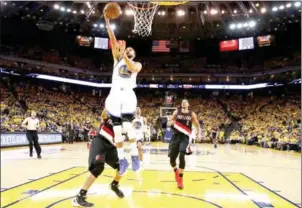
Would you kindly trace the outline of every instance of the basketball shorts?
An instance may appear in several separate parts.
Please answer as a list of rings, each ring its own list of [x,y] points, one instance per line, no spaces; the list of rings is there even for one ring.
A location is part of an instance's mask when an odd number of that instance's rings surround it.
[[[119,166],[119,160],[117,151],[116,147],[112,144],[106,139],[100,135],[97,135],[92,141],[90,145],[89,158],[89,171],[91,171],[92,170],[94,165],[100,163],[105,163],[112,167],[113,169],[117,169]]]
[[[137,99],[133,89],[113,88],[112,88],[105,102],[105,107],[109,114],[116,117],[122,117],[123,114],[134,114],[136,110],[137,104]]]
[[[173,134],[172,138],[169,143],[169,145],[168,156],[173,158],[177,158],[180,152],[186,153],[188,148],[189,148],[189,136],[182,134]]]

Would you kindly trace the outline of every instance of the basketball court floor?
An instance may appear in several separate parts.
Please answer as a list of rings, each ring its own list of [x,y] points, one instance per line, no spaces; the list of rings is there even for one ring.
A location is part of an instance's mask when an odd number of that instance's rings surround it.
[[[145,161],[144,170],[136,173],[130,170],[120,183],[121,187],[125,194],[125,199],[118,199],[108,187],[115,172],[108,167],[92,187],[88,194],[88,201],[95,203],[95,207],[106,208],[146,208],[150,207],[159,208],[210,208],[214,207],[233,208],[252,208],[262,207],[289,208],[301,206],[301,155],[297,153],[278,151],[240,145],[220,145],[216,150],[209,144],[198,145],[193,148],[194,154],[187,158],[187,171],[184,175],[184,190],[178,190],[174,181],[174,174],[169,165],[167,154],[167,144],[157,143],[145,147]],[[1,149],[1,207],[20,208],[71,208],[71,200],[78,192],[87,177],[87,160],[88,152],[85,142],[71,145],[61,145],[43,146],[43,159],[28,158],[28,148],[6,149]]]

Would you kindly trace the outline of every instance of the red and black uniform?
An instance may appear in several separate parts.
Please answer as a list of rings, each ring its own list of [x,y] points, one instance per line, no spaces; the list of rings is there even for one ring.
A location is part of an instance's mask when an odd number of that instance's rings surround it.
[[[192,113],[193,112],[189,111],[186,113],[182,112],[181,109],[177,111],[176,120],[174,121],[173,130],[173,135],[171,141],[170,139],[169,148],[169,157],[176,158],[180,152],[186,153],[189,146],[189,136],[191,135],[192,127]]]
[[[103,124],[101,125],[99,134],[93,139],[90,146],[89,157],[89,171],[93,169],[95,164],[100,163],[105,163],[112,167],[114,169],[118,169],[119,166],[118,161],[119,161],[118,156],[117,150],[114,141],[114,135],[112,121],[110,118],[104,120]]]

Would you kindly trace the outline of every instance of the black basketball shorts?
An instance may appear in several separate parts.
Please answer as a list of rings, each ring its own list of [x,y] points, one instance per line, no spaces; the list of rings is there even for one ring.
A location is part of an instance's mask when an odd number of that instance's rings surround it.
[[[173,134],[172,138],[169,143],[169,149],[168,156],[171,157],[177,158],[179,153],[181,152],[186,153],[186,150],[189,144],[189,136],[179,133],[175,133],[177,134]]]
[[[93,170],[94,165],[100,163],[105,163],[112,167],[114,169],[118,169],[119,165],[119,160],[117,151],[116,147],[112,144],[106,139],[100,135],[97,135],[92,141],[90,146],[89,157],[89,171]]]

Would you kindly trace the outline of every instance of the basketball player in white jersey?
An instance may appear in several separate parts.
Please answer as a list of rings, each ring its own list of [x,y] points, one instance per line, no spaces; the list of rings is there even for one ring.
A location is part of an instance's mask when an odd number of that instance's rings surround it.
[[[111,89],[105,103],[105,107],[110,115],[113,122],[113,126],[115,137],[115,141],[119,157],[120,169],[119,168],[120,175],[124,175],[129,165],[127,159],[126,161],[123,145],[123,138],[122,133],[126,133],[128,135],[131,149],[132,169],[135,171],[139,169],[139,164],[138,151],[135,138],[132,127],[132,121],[136,110],[137,102],[136,96],[133,90],[136,86],[136,80],[137,74],[141,71],[142,67],[141,63],[132,61],[134,60],[136,54],[133,48],[130,47],[126,48],[126,43],[123,41],[120,45],[117,41],[112,29],[111,30],[109,19],[105,12],[104,16],[106,21],[106,25],[112,47],[112,52],[114,60],[114,63]]]
[[[137,106],[136,115],[132,123],[136,141],[137,141],[137,145],[139,156],[140,164],[144,163],[143,162],[143,152],[142,147],[144,135],[145,130],[147,122],[145,118],[141,115],[141,109],[138,107]]]

